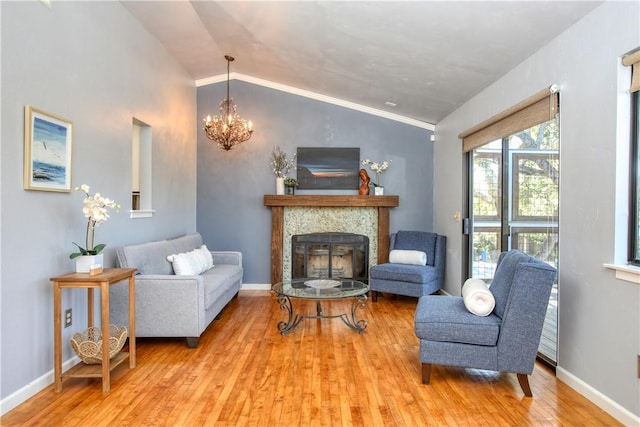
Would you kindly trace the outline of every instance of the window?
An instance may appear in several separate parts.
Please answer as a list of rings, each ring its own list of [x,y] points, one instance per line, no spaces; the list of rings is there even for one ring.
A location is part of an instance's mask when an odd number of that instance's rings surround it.
[[[132,191],[131,208],[130,212],[131,218],[142,218],[151,217],[153,213],[151,196],[152,192],[152,127],[133,117],[132,124]]]
[[[629,238],[628,261],[633,264],[640,265],[640,140],[640,48],[637,48],[622,57],[622,65],[631,67],[631,82],[629,88],[629,92],[631,95],[631,134],[630,167],[629,220]]]
[[[560,169],[559,154],[559,119],[555,118],[472,150],[472,168],[469,188],[472,196],[469,201],[470,222],[469,237],[469,248],[471,277],[481,278],[490,281],[493,276],[497,259],[502,250],[517,249],[542,260],[557,268],[558,264],[559,218],[559,173]]]
[[[631,141],[631,165],[630,169],[631,173],[630,194],[630,232],[629,261],[636,265],[640,265],[640,140],[640,92],[636,91],[631,95],[632,103],[632,111],[631,120],[632,124]]]
[[[468,153],[469,179],[467,190],[469,218],[465,220],[465,227],[467,251],[467,277],[481,278],[490,281],[493,277],[500,252],[515,248],[555,266],[559,267],[559,152],[560,148],[559,131],[559,95],[554,85],[546,89],[461,134],[463,141],[463,151]],[[557,282],[553,288],[549,302],[539,349],[539,356],[548,363],[555,366],[557,357]]]

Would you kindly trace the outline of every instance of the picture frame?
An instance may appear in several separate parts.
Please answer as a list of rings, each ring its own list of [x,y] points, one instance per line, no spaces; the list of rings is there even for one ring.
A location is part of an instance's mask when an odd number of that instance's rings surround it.
[[[335,190],[357,190],[359,185],[360,153],[360,149],[352,147],[298,147],[296,154],[298,189],[320,190],[324,189]]]
[[[62,192],[71,192],[73,141],[73,123],[69,120],[37,108],[26,105],[25,111],[24,160],[24,173],[23,184],[25,190],[32,190]]]

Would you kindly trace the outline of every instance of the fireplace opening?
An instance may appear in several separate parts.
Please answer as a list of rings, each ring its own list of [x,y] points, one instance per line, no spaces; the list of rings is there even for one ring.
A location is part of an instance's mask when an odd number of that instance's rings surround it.
[[[291,237],[292,259],[292,279],[301,278],[350,278],[367,283],[368,279],[369,251],[369,238],[364,235],[349,233],[327,232],[296,235]]]

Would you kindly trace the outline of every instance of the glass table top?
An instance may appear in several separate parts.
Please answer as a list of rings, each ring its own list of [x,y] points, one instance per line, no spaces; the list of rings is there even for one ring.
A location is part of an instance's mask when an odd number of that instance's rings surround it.
[[[272,286],[272,290],[279,295],[296,298],[309,299],[338,299],[361,296],[369,291],[369,286],[362,282],[356,280],[344,278],[326,278],[322,279],[316,278],[305,278],[282,281]]]

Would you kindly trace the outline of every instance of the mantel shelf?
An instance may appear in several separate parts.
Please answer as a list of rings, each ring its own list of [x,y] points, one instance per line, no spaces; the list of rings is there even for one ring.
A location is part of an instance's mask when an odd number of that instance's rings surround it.
[[[264,205],[274,207],[294,207],[298,206],[307,207],[399,207],[399,196],[389,196],[335,195],[264,195]]]

